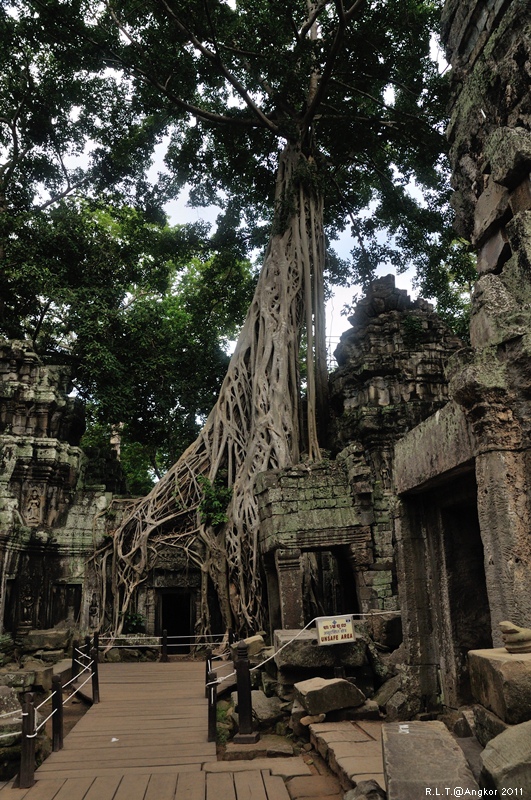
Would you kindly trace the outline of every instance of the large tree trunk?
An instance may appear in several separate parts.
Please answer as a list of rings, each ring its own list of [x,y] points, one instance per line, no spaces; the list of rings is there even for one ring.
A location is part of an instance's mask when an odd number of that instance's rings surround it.
[[[288,144],[280,156],[276,197],[275,223],[256,290],[216,404],[195,441],[114,534],[112,566],[115,609],[114,628],[119,629],[119,611],[125,611],[133,590],[155,564],[157,551],[164,546],[184,547],[191,561],[208,570],[217,592],[225,624],[241,631],[255,630],[262,622],[261,586],[258,543],[259,518],[254,492],[256,476],[265,470],[283,468],[298,462],[303,449],[311,461],[319,458],[316,423],[317,404],[322,401],[324,329],[322,308],[314,309],[315,298],[322,305],[322,283],[324,248],[322,199],[316,189],[314,160],[306,158],[298,147]],[[214,529],[202,523],[199,507],[203,496],[199,476],[206,476],[212,484],[221,476],[233,490],[225,525]],[[302,432],[301,397],[299,374],[299,346],[302,329],[306,328],[308,352],[307,383],[307,431]],[[208,629],[208,608],[202,608],[202,627]],[[317,375],[313,363],[313,351],[321,357]],[[315,340],[315,330],[323,342]]]

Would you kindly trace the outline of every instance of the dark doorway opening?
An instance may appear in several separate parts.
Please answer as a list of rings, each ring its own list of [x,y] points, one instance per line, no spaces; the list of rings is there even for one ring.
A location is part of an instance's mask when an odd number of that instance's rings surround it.
[[[311,551],[303,553],[302,567],[303,571],[303,601],[305,624],[309,623],[314,617],[340,614],[357,613],[359,609],[355,587],[355,580],[348,559],[340,547],[329,550]]]
[[[191,638],[193,631],[193,622],[192,618],[195,607],[192,594],[189,590],[161,589],[159,593],[158,601],[159,617],[159,629],[158,634],[162,636],[162,631],[166,629],[168,636],[168,653],[173,654],[188,654],[192,643]]]
[[[484,553],[476,505],[471,503],[459,502],[448,507],[441,509],[447,586],[453,644],[456,664],[456,699],[458,703],[466,703],[472,701],[467,663],[467,654],[469,650],[492,648],[491,621],[484,565]]]

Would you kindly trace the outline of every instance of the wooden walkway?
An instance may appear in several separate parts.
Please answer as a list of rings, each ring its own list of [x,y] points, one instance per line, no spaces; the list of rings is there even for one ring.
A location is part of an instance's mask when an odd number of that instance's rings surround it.
[[[100,669],[101,703],[91,707],[65,739],[63,750],[51,754],[35,774],[36,784],[30,789],[15,789],[8,786],[0,790],[0,800],[155,800],[290,800],[283,779],[266,769],[253,769],[250,761],[247,771],[217,772],[208,769],[216,759],[216,745],[207,741],[207,705],[204,695],[204,664],[191,662],[174,663],[149,663],[101,664]]]

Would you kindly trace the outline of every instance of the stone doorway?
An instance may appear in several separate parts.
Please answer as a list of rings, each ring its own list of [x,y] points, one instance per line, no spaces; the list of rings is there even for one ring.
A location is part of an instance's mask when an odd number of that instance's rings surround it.
[[[477,490],[473,461],[464,469],[438,477],[434,482],[403,496],[405,514],[402,520],[399,547],[403,572],[401,601],[408,635],[409,662],[420,669],[421,696],[425,698],[426,708],[437,702],[449,708],[456,708],[471,701],[467,656],[468,650],[492,647],[491,619],[484,560],[484,551],[477,507]]]
[[[190,653],[190,644],[194,626],[195,614],[195,593],[186,589],[158,589],[157,594],[157,635],[162,635],[163,630],[166,629],[169,638],[168,647],[168,653],[182,655]]]
[[[329,550],[311,551],[302,553],[302,588],[304,621],[307,625],[314,617],[341,614],[355,613],[359,611],[356,591],[355,578],[348,557],[343,548],[336,548]]]
[[[443,538],[445,573],[443,581],[447,594],[455,675],[448,675],[450,695],[456,698],[452,704],[463,704],[471,701],[467,656],[468,650],[492,647],[491,621],[484,565],[484,552],[475,497],[468,501],[458,500],[440,509]]]

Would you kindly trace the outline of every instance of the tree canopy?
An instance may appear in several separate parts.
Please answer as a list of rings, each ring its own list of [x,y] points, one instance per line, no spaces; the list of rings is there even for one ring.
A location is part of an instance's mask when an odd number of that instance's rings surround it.
[[[46,67],[69,64],[69,81],[91,95],[67,100],[64,148],[72,125],[84,141],[93,138],[85,189],[110,199],[123,195],[150,218],[160,202],[188,184],[193,202],[223,207],[217,238],[240,255],[263,246],[264,263],[250,308],[217,401],[197,439],[117,531],[102,560],[111,565],[116,621],[126,612],[137,585],[168,538],[198,562],[215,587],[225,623],[247,630],[262,618],[257,513],[253,492],[256,475],[263,470],[288,466],[306,453],[310,460],[319,457],[319,416],[326,406],[326,365],[323,317],[323,274],[332,272],[339,262],[326,259],[327,242],[349,225],[355,242],[349,276],[343,267],[341,279],[369,280],[378,265],[390,262],[400,270],[414,264],[421,284],[453,303],[452,287],[470,275],[470,260],[449,229],[443,129],[446,85],[430,55],[430,38],[438,25],[439,3],[426,0],[297,0],[288,3],[259,0],[108,0],[98,5],[85,0],[18,0],[12,26],[21,25],[23,8]],[[222,478],[231,490],[224,523],[200,517],[205,480],[215,487]],[[165,170],[153,188],[145,181],[144,168],[156,142],[166,143]],[[301,407],[299,348],[302,336],[306,341],[306,412]],[[69,193],[71,184],[63,156],[53,172]],[[149,308],[139,303],[136,328],[143,337]],[[164,309],[178,329],[183,307]],[[209,627],[205,585],[202,597],[202,625]],[[47,160],[53,160],[52,134],[46,140]],[[5,145],[18,153],[15,135]],[[157,339],[157,326],[150,321],[152,342]],[[153,396],[148,380],[145,397]]]

